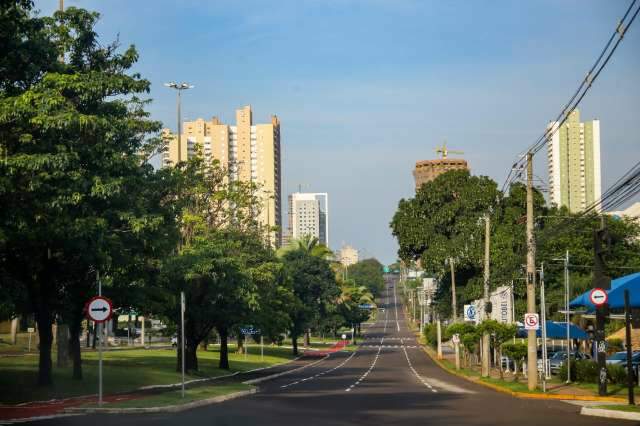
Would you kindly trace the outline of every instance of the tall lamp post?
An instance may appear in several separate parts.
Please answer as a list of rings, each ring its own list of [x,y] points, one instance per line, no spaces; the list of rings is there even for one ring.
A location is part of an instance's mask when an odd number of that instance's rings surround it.
[[[179,83],[174,82],[164,83],[164,86],[177,90],[177,146],[178,150],[177,161],[178,163],[182,161],[181,154],[181,97],[181,91],[196,87],[185,82]]]

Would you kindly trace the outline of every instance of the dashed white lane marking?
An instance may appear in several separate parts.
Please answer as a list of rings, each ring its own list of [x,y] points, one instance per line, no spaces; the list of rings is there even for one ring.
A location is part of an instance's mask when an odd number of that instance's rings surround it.
[[[403,346],[403,350],[410,369],[411,369],[414,374],[419,380],[420,381],[434,393],[437,393],[437,390],[433,388],[433,386],[417,373],[417,372],[413,366],[411,361],[406,350]]]
[[[370,344],[366,343],[359,346],[364,347],[376,347],[380,346],[383,348],[387,349],[406,348],[412,349],[420,347],[417,345],[386,345]]]
[[[323,371],[312,376],[307,377],[281,386],[281,388],[286,388],[292,386],[320,377],[324,375],[332,372],[340,368],[346,364],[356,353],[355,350],[352,354],[341,363],[334,367],[328,370]]]
[[[380,346],[378,347],[378,351],[371,364],[369,367],[357,381],[349,386],[349,387],[345,389],[346,392],[350,392],[354,387],[358,385],[363,381],[364,381],[371,371],[372,371],[376,364],[380,356],[380,353],[383,345],[382,344],[384,340],[384,337],[382,337],[380,342]]]
[[[394,292],[393,290],[394,296],[394,303],[395,315],[395,319],[397,327],[397,331],[400,332],[400,326],[398,318],[397,307],[396,287],[394,284]]]

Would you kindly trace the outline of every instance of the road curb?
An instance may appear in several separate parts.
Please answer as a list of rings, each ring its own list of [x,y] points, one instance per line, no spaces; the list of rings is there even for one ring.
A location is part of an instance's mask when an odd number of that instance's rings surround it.
[[[257,393],[257,389],[249,389],[251,390],[241,391],[233,393],[200,400],[184,404],[157,407],[135,408],[110,408],[88,407],[73,407],[64,409],[63,413],[74,414],[92,414],[96,413],[113,414],[128,414],[151,413],[174,413],[212,404],[219,403]]]
[[[555,400],[597,401],[600,402],[612,402],[625,403],[627,402],[626,398],[619,397],[605,396],[605,397],[585,395],[563,394],[549,394],[527,393],[508,390],[500,386],[485,382],[465,375],[452,370],[447,367],[430,352],[425,346],[421,346],[424,352],[442,369],[451,374],[471,382],[491,389],[503,393],[522,399]]]
[[[635,420],[640,421],[640,413],[619,411],[615,410],[611,410],[599,408],[583,407],[580,412],[581,415],[602,417],[607,418],[616,419],[631,420]]]

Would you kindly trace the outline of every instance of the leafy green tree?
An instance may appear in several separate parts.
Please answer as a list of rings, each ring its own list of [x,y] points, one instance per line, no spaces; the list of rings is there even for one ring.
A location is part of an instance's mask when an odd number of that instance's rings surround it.
[[[361,308],[360,305],[366,304],[375,306],[375,300],[373,295],[366,286],[359,286],[352,280],[339,281],[341,293],[337,300],[338,306],[338,312],[342,317],[344,322],[343,324],[347,326],[354,326],[359,331],[361,323],[367,320],[370,315],[370,310]]]
[[[348,267],[348,278],[354,281],[359,286],[365,286],[373,296],[378,297],[384,288],[383,265],[376,259],[372,258],[362,260]]]
[[[293,290],[296,300],[290,307],[290,315],[292,323],[290,332],[293,345],[293,354],[298,355],[298,347],[297,340],[312,324],[317,323],[319,318],[326,317],[331,305],[335,302],[340,293],[334,273],[331,268],[329,263],[325,258],[312,255],[310,251],[302,249],[295,249],[285,253],[282,258],[287,272],[293,283]]]
[[[4,2],[1,17],[18,16],[22,23],[18,25],[22,39],[12,52],[8,61],[25,61],[20,66],[24,75],[18,77],[5,73],[14,80],[0,83],[4,89],[0,97],[0,138],[4,160],[0,166],[0,201],[3,207],[0,217],[0,268],[10,281],[25,290],[28,302],[21,310],[34,312],[40,334],[38,383],[45,385],[51,384],[51,325],[57,315],[71,328],[74,359],[74,377],[81,377],[78,337],[83,305],[89,295],[94,294],[96,272],[127,268],[114,261],[119,255],[113,248],[125,246],[123,239],[130,241],[153,229],[166,237],[170,232],[158,230],[174,221],[170,212],[147,211],[134,199],[145,194],[138,186],[154,173],[150,166],[141,164],[139,153],[148,135],[159,130],[159,123],[150,120],[138,95],[148,92],[150,83],[129,70],[138,58],[133,46],[119,53],[117,43],[104,45],[98,42],[94,27],[99,15],[72,7],[49,18],[33,18],[29,9],[30,2],[15,2],[20,11]],[[34,43],[36,47],[32,53],[44,57],[17,57],[29,50]]]
[[[502,351],[504,355],[512,359],[513,359],[516,372],[515,375],[515,379],[517,382],[519,375],[520,370],[519,365],[521,365],[527,355],[527,345],[522,343],[506,343],[502,345]]]
[[[229,369],[227,344],[230,328],[248,316],[250,299],[255,293],[250,278],[243,269],[242,261],[234,255],[240,249],[241,242],[228,232],[218,230],[202,235],[194,236],[189,245],[183,246],[179,254],[168,258],[163,268],[160,281],[158,309],[176,324],[180,324],[180,292],[184,291],[186,300],[185,321],[185,368],[190,371],[198,369],[197,348],[215,326],[219,334],[221,343],[220,368]],[[181,369],[181,351],[178,349],[177,369]]]
[[[503,372],[501,359],[502,357],[502,345],[514,337],[517,331],[517,326],[514,324],[507,324],[501,323],[495,320],[483,320],[477,327],[479,334],[483,334],[486,333],[490,335],[491,344],[498,353],[500,377],[503,378]]]

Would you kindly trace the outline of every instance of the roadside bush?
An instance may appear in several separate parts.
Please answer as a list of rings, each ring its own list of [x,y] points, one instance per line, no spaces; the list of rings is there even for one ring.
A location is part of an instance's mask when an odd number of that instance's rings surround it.
[[[612,338],[607,340],[607,352],[610,354],[624,350],[623,349],[623,340],[618,338]]]
[[[608,378],[611,383],[618,384],[627,384],[627,372],[624,366],[620,365],[608,365],[607,368]]]
[[[572,366],[576,373],[576,381],[580,382],[593,383],[597,382],[599,373],[598,367],[597,363],[590,360],[579,360],[575,361],[572,361]]]
[[[570,367],[571,367],[570,372],[570,380],[573,381],[577,381],[576,368],[575,364],[575,360],[571,360]],[[565,361],[561,366],[559,370],[558,376],[564,379],[567,377],[567,364]]]
[[[596,362],[589,360],[571,360],[571,380],[584,383],[597,383],[598,379],[598,366]],[[627,384],[627,373],[625,367],[621,365],[607,365],[608,382],[616,384]],[[566,361],[561,367],[559,371],[559,377],[565,378],[567,374]]]
[[[437,347],[437,326],[434,324],[428,324],[424,326],[423,332],[424,338],[425,336],[426,343],[433,347]]]

